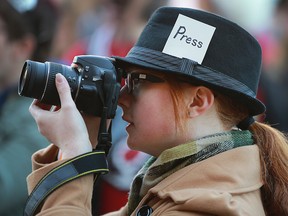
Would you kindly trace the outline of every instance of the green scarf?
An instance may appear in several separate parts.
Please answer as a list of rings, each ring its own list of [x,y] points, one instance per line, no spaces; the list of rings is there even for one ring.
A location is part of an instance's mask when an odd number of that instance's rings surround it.
[[[130,215],[135,209],[148,190],[160,182],[168,176],[186,166],[203,160],[228,150],[242,146],[251,145],[253,144],[253,139],[252,134],[248,131],[233,130],[229,132],[220,133],[204,137],[200,139],[165,150],[158,158],[152,157],[147,161],[135,177],[132,183],[128,201],[128,215]]]

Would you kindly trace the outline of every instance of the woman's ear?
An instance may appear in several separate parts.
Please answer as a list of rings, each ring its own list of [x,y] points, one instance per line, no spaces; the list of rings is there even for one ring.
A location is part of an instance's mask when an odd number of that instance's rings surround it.
[[[214,95],[212,91],[208,88],[203,86],[192,86],[190,90],[190,100],[188,103],[188,109],[189,117],[192,118],[203,114],[213,105],[214,101]]]

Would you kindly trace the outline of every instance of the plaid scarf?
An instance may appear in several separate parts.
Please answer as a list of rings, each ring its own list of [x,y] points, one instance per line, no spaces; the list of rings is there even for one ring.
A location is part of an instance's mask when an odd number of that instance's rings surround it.
[[[242,146],[251,145],[253,144],[252,134],[248,131],[233,130],[233,131],[215,134],[184,144],[165,150],[158,158],[152,157],[147,161],[135,177],[132,183],[128,201],[128,216],[132,213],[149,189],[156,185],[168,176],[186,166],[201,161],[225,151]]]

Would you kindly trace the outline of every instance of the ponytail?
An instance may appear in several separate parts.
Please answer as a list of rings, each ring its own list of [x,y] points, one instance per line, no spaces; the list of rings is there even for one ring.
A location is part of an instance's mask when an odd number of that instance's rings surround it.
[[[259,148],[260,152],[261,165],[262,171],[262,179],[264,184],[261,190],[261,194],[264,208],[268,216],[284,215],[288,215],[288,143],[287,139],[283,133],[276,129],[268,125],[263,123],[256,122],[249,127],[253,135],[255,142]]]
[[[252,123],[248,128],[253,135],[255,144],[259,147],[262,174],[263,186],[261,189],[262,202],[267,215],[272,216],[288,215],[288,139],[283,133],[267,124],[256,122]],[[215,101],[219,116],[223,124],[228,129],[233,127],[249,116],[249,111],[247,107],[241,104],[235,99],[218,93]]]

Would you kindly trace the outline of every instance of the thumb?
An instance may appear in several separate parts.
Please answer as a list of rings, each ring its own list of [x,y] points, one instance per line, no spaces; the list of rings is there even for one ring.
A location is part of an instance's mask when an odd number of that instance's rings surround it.
[[[71,94],[70,87],[66,79],[62,74],[58,73],[56,74],[55,83],[56,87],[58,92],[61,103],[61,107],[65,106],[67,104],[71,103],[71,101],[73,101]]]

